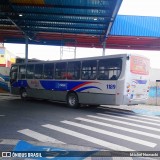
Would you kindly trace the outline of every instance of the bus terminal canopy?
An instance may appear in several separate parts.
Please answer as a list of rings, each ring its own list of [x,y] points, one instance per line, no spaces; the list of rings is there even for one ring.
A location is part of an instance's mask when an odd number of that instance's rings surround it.
[[[29,44],[51,45],[66,46],[93,47],[101,48],[106,40],[109,34],[114,21],[121,4],[123,0],[0,0],[0,42],[5,43],[25,43],[25,37],[29,37]]]

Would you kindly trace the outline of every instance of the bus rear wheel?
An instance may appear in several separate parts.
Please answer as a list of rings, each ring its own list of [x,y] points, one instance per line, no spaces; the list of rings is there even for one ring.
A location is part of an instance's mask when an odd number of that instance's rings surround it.
[[[78,108],[79,107],[79,103],[78,96],[74,93],[69,93],[67,96],[67,103],[68,107],[74,108]]]
[[[27,100],[27,93],[25,89],[23,87],[20,91],[20,95],[22,100]]]

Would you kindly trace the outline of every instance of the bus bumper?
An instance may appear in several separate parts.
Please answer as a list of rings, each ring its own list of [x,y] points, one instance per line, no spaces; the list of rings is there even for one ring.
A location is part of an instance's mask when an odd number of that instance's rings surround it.
[[[149,98],[145,98],[141,99],[143,98],[139,99],[129,99],[128,96],[124,96],[123,104],[126,105],[132,105],[143,104],[147,103],[147,99]]]

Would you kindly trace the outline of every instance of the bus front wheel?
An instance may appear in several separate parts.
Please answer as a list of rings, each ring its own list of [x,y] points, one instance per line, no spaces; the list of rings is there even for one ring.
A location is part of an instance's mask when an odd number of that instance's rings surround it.
[[[27,93],[25,89],[23,87],[20,91],[20,95],[22,100],[27,100]]]
[[[78,108],[79,107],[79,103],[78,96],[74,93],[69,93],[67,96],[67,103],[68,107],[74,108]]]

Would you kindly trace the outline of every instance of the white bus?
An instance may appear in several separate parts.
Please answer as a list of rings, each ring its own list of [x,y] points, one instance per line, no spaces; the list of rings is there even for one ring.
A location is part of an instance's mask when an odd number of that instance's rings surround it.
[[[95,105],[104,105],[108,104],[113,105],[119,105],[126,104],[124,105],[144,103],[147,99],[149,90],[148,85],[149,87],[149,60],[146,58],[141,56],[126,54],[120,54],[118,55],[114,55],[97,57],[66,60],[48,61],[32,62],[28,62],[28,64],[23,63],[15,64],[11,67],[10,75],[11,89],[11,93],[21,95],[21,99],[34,98],[47,99],[49,100],[65,102],[67,103],[69,107],[77,108],[80,104]]]

